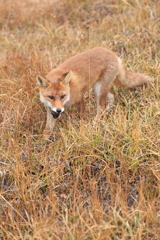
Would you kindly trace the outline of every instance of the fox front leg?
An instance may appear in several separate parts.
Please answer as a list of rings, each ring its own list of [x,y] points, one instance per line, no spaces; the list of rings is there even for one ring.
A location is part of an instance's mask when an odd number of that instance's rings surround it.
[[[84,114],[85,110],[85,106],[83,97],[82,96],[81,100],[77,105],[78,109],[80,113],[80,114]]]
[[[47,107],[47,119],[45,129],[43,135],[45,139],[48,139],[52,133],[52,131],[55,125],[56,121],[55,117],[54,119],[51,113],[51,111],[49,107]]]
[[[83,96],[80,101],[81,102],[76,103],[76,106],[80,116],[81,117],[84,119],[85,117],[85,106]]]

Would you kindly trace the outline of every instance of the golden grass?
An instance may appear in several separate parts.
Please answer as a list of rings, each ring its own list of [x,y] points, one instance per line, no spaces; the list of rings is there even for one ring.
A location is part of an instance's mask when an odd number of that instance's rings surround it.
[[[0,161],[0,239],[27,239],[92,240],[129,240],[158,240],[160,235],[160,198],[159,194],[160,144],[160,135],[159,123],[160,119],[159,92],[160,55],[159,22],[160,2],[151,0],[112,0],[108,1],[100,0],[74,0],[50,1],[30,0],[22,1],[0,0],[0,99],[1,104],[0,123],[1,136]],[[96,113],[94,98],[86,99],[87,113],[86,120],[80,120],[75,108],[68,109],[56,126],[53,135],[53,142],[44,142],[41,137],[44,128],[46,115],[44,106],[40,103],[35,78],[37,74],[45,75],[48,71],[72,55],[96,46],[102,46],[114,50],[124,61],[126,66],[131,70],[143,72],[154,77],[156,81],[146,89],[126,90],[115,89],[116,99],[114,110],[103,119],[97,126],[93,128],[92,119]]]

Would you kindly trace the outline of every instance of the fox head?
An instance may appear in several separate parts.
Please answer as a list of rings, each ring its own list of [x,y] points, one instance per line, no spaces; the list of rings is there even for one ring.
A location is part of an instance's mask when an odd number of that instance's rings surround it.
[[[60,80],[54,83],[52,83],[44,77],[43,77],[39,75],[37,77],[37,83],[40,89],[40,99],[44,104],[45,106],[49,107],[54,118],[58,118],[63,111],[64,113],[64,105],[69,101],[70,97],[70,89],[69,84],[71,77],[71,71],[66,73],[61,76]]]

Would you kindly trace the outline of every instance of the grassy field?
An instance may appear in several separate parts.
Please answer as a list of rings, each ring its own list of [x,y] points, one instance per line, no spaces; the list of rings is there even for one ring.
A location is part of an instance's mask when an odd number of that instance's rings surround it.
[[[0,0],[0,130],[1,134],[0,155],[0,239],[5,240],[123,240],[156,240],[160,239],[160,123],[160,107],[159,90],[160,68],[160,0],[63,0],[59,1],[39,0]],[[53,134],[53,141],[45,142],[42,138],[42,133],[45,125],[46,115],[45,108],[39,99],[38,90],[35,79],[37,74],[45,75],[47,72],[72,55],[96,46],[103,46],[116,52],[123,60],[126,67],[133,71],[142,72],[154,77],[155,82],[146,88],[137,88],[136,90],[114,89],[116,101],[113,110],[108,114],[94,127],[93,120],[96,112],[94,96],[85,99],[87,111],[85,120],[80,120],[75,107],[68,109],[55,127]]]

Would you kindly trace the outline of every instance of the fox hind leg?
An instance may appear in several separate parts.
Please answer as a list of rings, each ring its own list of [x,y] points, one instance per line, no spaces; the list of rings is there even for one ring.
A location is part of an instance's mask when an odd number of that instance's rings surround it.
[[[108,111],[109,110],[113,107],[114,101],[114,95],[112,91],[108,88],[104,87],[100,81],[96,83],[94,87],[94,91],[96,99],[97,109],[97,114],[95,118],[95,121],[99,121],[104,112],[105,108]],[[105,107],[106,103],[106,96],[108,100],[108,103],[107,107]]]
[[[107,92],[106,89],[104,89],[101,82],[100,81],[96,83],[94,87],[94,92],[96,100],[97,108],[97,114],[95,118],[95,121],[99,121],[105,109],[106,99]]]
[[[107,110],[109,110],[113,108],[114,102],[114,95],[112,91],[111,90],[107,93],[108,105],[106,109]]]

